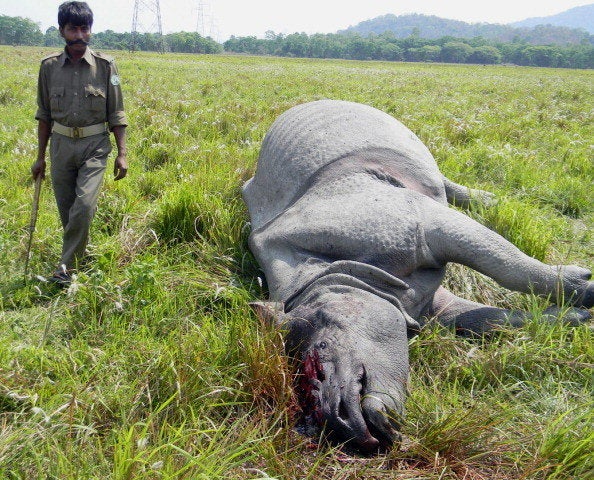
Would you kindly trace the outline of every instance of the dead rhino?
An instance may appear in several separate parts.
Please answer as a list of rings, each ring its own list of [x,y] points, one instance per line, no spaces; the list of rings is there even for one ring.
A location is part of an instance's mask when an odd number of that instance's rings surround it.
[[[502,324],[521,325],[527,314],[483,305],[457,297],[441,286],[447,262],[459,262],[487,275],[508,289],[566,300],[576,307],[591,308],[594,302],[594,283],[589,270],[575,266],[549,266],[529,257],[499,235],[456,210],[447,206],[447,201],[466,205],[473,196],[489,199],[487,192],[467,189],[444,178],[429,151],[413,133],[393,117],[372,107],[344,101],[322,100],[293,107],[278,118],[265,136],[254,177],[244,185],[243,196],[249,211],[252,230],[248,244],[264,272],[271,301],[255,304],[262,315],[273,316],[286,330],[286,348],[302,363],[307,394],[315,400],[318,419],[343,440],[352,441],[365,451],[390,446],[399,439],[398,426],[403,414],[408,373],[408,336],[431,317],[462,331],[482,333]],[[588,310],[572,308],[569,315],[576,322],[590,319]],[[557,315],[556,307],[550,307],[549,314]]]

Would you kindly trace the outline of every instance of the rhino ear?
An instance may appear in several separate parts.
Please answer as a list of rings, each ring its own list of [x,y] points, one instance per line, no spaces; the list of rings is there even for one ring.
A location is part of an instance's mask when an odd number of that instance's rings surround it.
[[[270,325],[275,325],[282,326],[290,320],[290,316],[284,313],[284,302],[272,302],[274,301],[262,302],[249,302],[250,307],[254,310],[259,319]]]

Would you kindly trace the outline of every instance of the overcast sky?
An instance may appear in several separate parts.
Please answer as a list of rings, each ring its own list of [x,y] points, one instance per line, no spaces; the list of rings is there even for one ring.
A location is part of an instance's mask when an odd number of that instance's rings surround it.
[[[389,13],[399,15],[410,13],[418,13],[471,22],[508,23],[534,17],[553,15],[574,7],[590,4],[593,0],[499,0],[493,1],[473,0],[294,0],[287,2],[280,0],[138,0],[140,6],[139,31],[156,31],[156,14],[150,6],[160,5],[163,32],[194,31],[207,34],[220,41],[226,40],[230,35],[241,36],[253,35],[262,38],[267,30],[285,34],[297,32],[314,33],[331,33],[366,20]],[[131,31],[135,0],[87,0],[95,15],[93,30],[98,32],[110,29],[119,32]],[[0,0],[0,15],[27,17],[40,24],[43,32],[51,25],[57,25],[57,9],[62,0]]]

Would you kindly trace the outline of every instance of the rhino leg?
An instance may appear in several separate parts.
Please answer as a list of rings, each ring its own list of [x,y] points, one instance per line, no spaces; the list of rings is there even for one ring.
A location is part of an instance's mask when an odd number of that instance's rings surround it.
[[[492,193],[484,190],[474,189],[458,184],[444,176],[442,177],[446,193],[446,197],[449,204],[457,206],[465,209],[469,209],[471,205],[476,204],[487,206],[490,206],[496,203],[496,196]]]
[[[423,211],[432,212],[424,220],[425,241],[435,260],[441,263],[454,262],[468,266],[492,278],[505,288],[525,293],[532,293],[550,298],[554,302],[558,304],[566,303],[587,308],[594,306],[594,282],[590,281],[591,273],[588,269],[571,265],[552,266],[543,263],[527,255],[500,235],[465,215],[428,199],[421,199]]]
[[[511,310],[489,306],[458,297],[441,286],[434,295],[433,303],[425,315],[429,317],[435,317],[442,325],[454,327],[458,333],[467,334],[476,334],[481,335],[502,326],[521,327],[530,316],[527,312]],[[587,310],[572,308],[562,310],[558,307],[553,306],[546,309],[542,316],[543,321],[555,322],[560,318],[568,324],[576,326],[589,320],[591,316]]]

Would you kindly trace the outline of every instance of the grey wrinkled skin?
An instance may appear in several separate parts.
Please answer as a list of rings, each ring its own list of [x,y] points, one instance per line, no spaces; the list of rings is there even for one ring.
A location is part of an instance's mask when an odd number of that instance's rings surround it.
[[[549,266],[529,257],[499,235],[447,205],[467,206],[473,201],[488,203],[494,200],[488,192],[468,189],[443,177],[429,151],[414,134],[394,118],[372,107],[349,102],[325,100],[296,106],[277,118],[263,141],[255,176],[244,185],[243,196],[249,211],[252,229],[249,245],[265,274],[271,301],[254,305],[265,316],[273,315],[286,331],[286,346],[305,366],[306,375],[320,420],[339,437],[369,451],[391,445],[399,439],[398,427],[404,411],[409,364],[407,336],[418,330],[429,317],[462,331],[481,334],[503,324],[521,326],[527,314],[483,305],[457,297],[441,286],[447,262],[458,262],[487,275],[508,289],[541,295],[572,304],[565,317],[571,324],[586,321],[594,301],[594,283],[589,270],[575,266]],[[555,319],[560,308],[552,306],[546,314]]]

